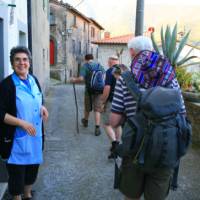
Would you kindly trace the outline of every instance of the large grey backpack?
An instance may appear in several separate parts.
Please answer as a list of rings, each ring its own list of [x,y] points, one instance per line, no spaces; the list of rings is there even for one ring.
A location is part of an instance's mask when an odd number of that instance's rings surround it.
[[[124,72],[122,76],[131,94],[137,102],[137,108],[136,115],[127,119],[123,129],[122,138],[122,142],[116,150],[117,154],[122,157],[132,157],[133,162],[143,166],[146,168],[165,167],[174,168],[181,156],[185,155],[191,140],[191,125],[183,115],[179,114],[182,104],[180,92],[176,89],[160,87],[161,86],[154,87],[141,92],[137,84],[135,83],[134,78],[131,72]]]

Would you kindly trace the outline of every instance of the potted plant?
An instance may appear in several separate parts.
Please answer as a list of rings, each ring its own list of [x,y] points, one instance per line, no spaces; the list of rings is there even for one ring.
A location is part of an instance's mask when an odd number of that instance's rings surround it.
[[[197,61],[195,60],[200,59],[196,56],[191,56],[191,54],[194,48],[191,48],[188,52],[183,58],[182,56],[182,52],[184,48],[187,43],[190,33],[190,31],[188,32],[178,41],[177,34],[177,23],[173,28],[172,32],[170,26],[167,26],[166,31],[162,26],[160,35],[161,37],[161,45],[160,45],[156,42],[154,33],[151,34],[151,37],[154,49],[159,53],[167,57],[174,68],[176,72],[178,80],[183,92],[183,95],[188,101],[189,99],[196,102],[200,102],[200,97],[199,90],[195,90],[195,89],[194,85],[197,83],[193,83],[196,81],[192,74],[188,72],[187,72],[186,68],[189,66],[200,64],[199,60]]]

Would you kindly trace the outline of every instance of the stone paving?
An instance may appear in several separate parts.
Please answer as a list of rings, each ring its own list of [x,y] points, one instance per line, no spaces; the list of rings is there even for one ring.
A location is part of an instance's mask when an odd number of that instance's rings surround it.
[[[75,108],[73,92],[73,89],[71,85],[56,85],[51,87],[49,93],[46,99],[46,103],[50,113],[49,123],[46,126],[46,145],[44,154],[45,160],[40,170],[39,176],[34,188],[36,191],[34,200],[122,200],[123,196],[117,191],[113,190],[113,184],[114,164],[112,161],[108,161],[107,157],[109,148],[109,142],[107,137],[103,134],[98,137],[94,137],[94,125],[91,119],[88,129],[87,129],[80,126],[80,134],[76,134]],[[168,200],[200,200],[200,150],[191,150],[187,156],[183,159],[180,175],[180,186],[178,191],[170,193]],[[81,115],[83,111],[83,86],[76,86],[78,97],[79,110]]]

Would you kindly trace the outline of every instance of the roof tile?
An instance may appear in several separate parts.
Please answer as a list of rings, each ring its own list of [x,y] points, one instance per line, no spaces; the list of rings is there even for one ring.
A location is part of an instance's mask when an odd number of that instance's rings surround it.
[[[95,41],[94,41],[91,43],[98,44],[127,44],[130,39],[133,38],[134,35],[132,34],[128,34],[126,35],[113,37],[99,40]]]

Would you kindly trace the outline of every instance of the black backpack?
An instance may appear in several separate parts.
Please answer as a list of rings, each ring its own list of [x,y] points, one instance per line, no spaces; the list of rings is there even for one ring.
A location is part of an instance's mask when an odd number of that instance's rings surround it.
[[[116,152],[120,157],[131,157],[134,163],[141,165],[146,168],[150,169],[158,167],[163,167],[174,168],[177,164],[181,156],[185,155],[191,141],[192,130],[191,125],[184,115],[179,114],[182,104],[180,92],[176,89],[160,87],[161,86],[154,87],[141,92],[137,84],[135,83],[134,78],[131,72],[127,71],[122,74],[123,79],[124,79],[129,90],[132,95],[137,101],[137,110],[135,115],[127,119],[123,128],[122,139],[122,143],[117,147]]]

